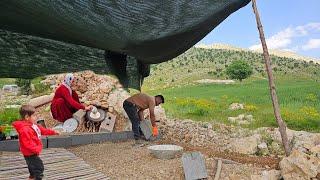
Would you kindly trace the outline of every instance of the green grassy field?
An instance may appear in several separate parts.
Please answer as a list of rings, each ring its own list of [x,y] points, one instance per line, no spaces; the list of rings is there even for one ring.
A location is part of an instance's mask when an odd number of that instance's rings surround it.
[[[268,80],[247,80],[241,84],[238,83],[230,85],[212,84],[195,85],[159,90],[145,91],[154,95],[159,93],[165,96],[166,102],[163,106],[166,111],[168,116],[174,118],[191,119],[201,121],[215,121],[230,124],[227,119],[229,116],[236,116],[244,113],[253,115],[254,119],[253,123],[245,126],[249,128],[266,127],[276,127],[277,125],[273,113],[272,103],[269,93]],[[303,130],[316,132],[320,132],[320,84],[312,80],[303,79],[299,80],[287,79],[276,80],[277,90],[282,116],[289,128],[297,130]],[[235,102],[244,103],[246,106],[244,110],[232,111],[228,109],[229,105]]]
[[[3,86],[7,84],[14,84],[15,83],[15,79],[11,78],[0,78],[0,88],[2,89]]]

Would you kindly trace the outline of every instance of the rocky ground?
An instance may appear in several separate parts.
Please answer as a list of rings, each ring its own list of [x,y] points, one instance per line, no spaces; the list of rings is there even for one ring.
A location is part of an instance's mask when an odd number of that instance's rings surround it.
[[[191,120],[171,119],[167,118],[164,111],[160,106],[155,109],[156,119],[161,120],[158,124],[162,138],[158,144],[176,144],[184,147],[185,152],[198,151],[205,155],[209,179],[213,179],[216,167],[216,158],[223,159],[222,175],[222,179],[278,179],[282,177],[285,179],[320,179],[320,133],[313,133],[301,131],[287,130],[288,138],[293,149],[292,153],[289,157],[285,157],[281,142],[280,134],[277,128],[266,127],[253,130],[242,128],[236,124],[243,124],[250,123],[253,117],[242,115],[228,118],[236,125],[228,125],[212,122],[196,122]],[[140,148],[133,148],[131,142],[94,144],[71,148],[70,150],[101,171],[113,179],[183,179],[183,172],[180,158],[169,160],[161,160],[153,158],[149,153],[146,147]],[[119,84],[117,80],[107,76],[100,76],[96,75],[91,72],[85,72],[78,75],[78,81],[87,87],[79,90],[81,101],[85,103],[99,105],[113,110],[118,116],[116,122],[114,131],[129,130],[130,124],[122,107],[122,102],[130,95]],[[30,100],[31,96],[20,96],[2,95],[0,107],[23,104]],[[38,117],[45,119],[46,127],[54,127],[58,122],[53,119],[50,113],[50,103],[37,108]],[[62,81],[63,75],[49,76],[44,83],[50,84],[54,88]],[[230,105],[230,108],[235,110],[244,108],[244,105],[235,103]],[[145,118],[148,118],[148,112],[145,112]]]
[[[203,122],[195,122],[191,120],[178,120],[162,119],[160,128],[163,135],[163,139],[167,142],[187,145],[187,149],[203,152],[212,157],[218,157],[231,160],[245,164],[251,164],[257,167],[279,169],[281,174],[275,171],[255,176],[253,179],[264,178],[270,179],[269,176],[277,177],[276,179],[282,177],[285,179],[320,179],[320,134],[301,131],[295,131],[288,129],[287,132],[290,143],[293,150],[289,157],[284,157],[284,151],[282,147],[280,134],[277,128],[260,128],[252,131],[235,126],[229,126],[222,124]]]
[[[76,154],[77,156],[81,157],[88,163],[100,171],[113,179],[183,179],[184,176],[181,159],[177,158],[169,160],[165,160],[157,159],[150,155],[147,147],[132,147],[133,141],[127,141],[129,142],[112,143],[94,144],[70,148],[69,150]],[[232,180],[241,179],[251,179],[251,176],[260,176],[267,168],[262,168],[249,164],[242,164],[230,161],[228,161],[223,163],[220,179]],[[217,159],[204,153],[207,170],[209,177],[208,179],[214,179],[216,170]],[[184,151],[188,152],[189,150]]]

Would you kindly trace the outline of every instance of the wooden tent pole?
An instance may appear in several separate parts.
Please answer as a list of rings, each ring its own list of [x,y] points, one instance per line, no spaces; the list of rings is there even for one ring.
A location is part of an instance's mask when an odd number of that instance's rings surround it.
[[[286,125],[281,118],[280,109],[276,92],[276,89],[272,72],[271,63],[271,62],[266,42],[262,25],[258,11],[256,3],[256,0],[252,0],[252,5],[256,20],[259,33],[262,46],[263,50],[263,54],[265,62],[266,69],[268,76],[270,92],[272,100],[273,105],[274,113],[279,129],[281,135],[282,141],[286,155],[287,156],[291,155],[290,154],[290,149],[287,135],[286,130]]]

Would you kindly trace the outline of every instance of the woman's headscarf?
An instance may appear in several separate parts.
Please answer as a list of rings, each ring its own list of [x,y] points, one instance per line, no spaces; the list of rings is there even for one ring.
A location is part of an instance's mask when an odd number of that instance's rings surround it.
[[[66,74],[64,81],[62,84],[66,87],[67,87],[70,93],[71,96],[72,94],[71,84],[74,79],[74,75],[71,73],[67,73],[69,74]]]

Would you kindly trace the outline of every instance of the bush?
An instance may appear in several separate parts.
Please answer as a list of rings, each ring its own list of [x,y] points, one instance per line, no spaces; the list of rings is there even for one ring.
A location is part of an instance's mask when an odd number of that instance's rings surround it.
[[[0,113],[0,125],[9,124],[10,124],[14,121],[18,119],[20,119],[19,109],[13,108],[9,109],[6,109],[1,112]]]
[[[252,68],[247,62],[240,60],[238,61],[234,61],[230,64],[226,70],[227,75],[232,79],[236,79],[241,81],[240,82],[244,79],[248,78],[253,72]]]

